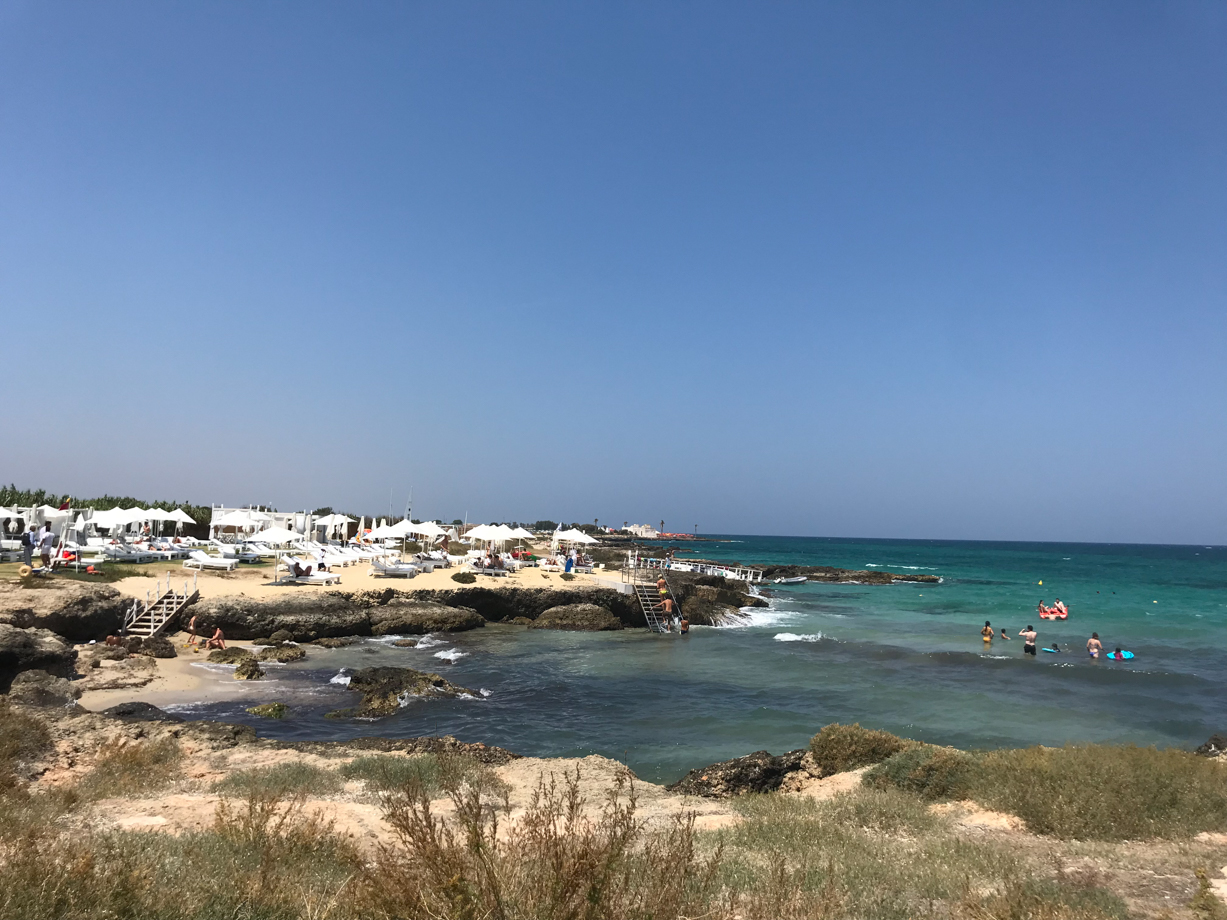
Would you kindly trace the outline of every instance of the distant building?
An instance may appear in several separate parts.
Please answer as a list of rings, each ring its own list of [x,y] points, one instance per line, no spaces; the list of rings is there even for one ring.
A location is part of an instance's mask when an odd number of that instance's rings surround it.
[[[626,531],[642,539],[657,539],[660,535],[659,531],[650,525],[635,524],[624,527]]]

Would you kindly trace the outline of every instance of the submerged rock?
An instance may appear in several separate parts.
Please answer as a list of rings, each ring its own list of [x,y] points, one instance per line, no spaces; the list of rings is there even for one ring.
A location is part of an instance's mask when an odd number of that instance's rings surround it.
[[[101,711],[101,715],[107,716],[127,722],[171,722],[180,723],[184,721],[181,717],[168,713],[153,705],[139,701],[133,701],[115,705]]]
[[[234,673],[234,678],[238,680],[254,680],[262,678],[265,674],[254,657],[249,657],[239,662]]]
[[[288,714],[288,708],[284,703],[278,702],[273,702],[247,708],[247,712],[254,715],[267,718],[282,719]]]
[[[305,650],[299,646],[291,644],[267,647],[261,650],[256,658],[260,661],[270,661],[285,663],[302,660],[307,657]]]
[[[19,628],[0,622],[0,692],[7,692],[15,677],[20,673],[31,670],[42,670],[53,676],[67,679],[74,676],[77,652],[62,641],[59,636],[46,629],[30,628]]]
[[[428,698],[433,696],[454,698],[463,695],[477,696],[474,692],[453,684],[438,674],[397,667],[375,667],[360,669],[350,674],[349,689],[363,693],[363,699],[357,707],[327,713],[331,718],[378,717],[394,714],[411,699],[417,697]]]
[[[542,612],[532,623],[530,628],[581,631],[597,631],[620,630],[624,628],[623,622],[608,609],[595,604],[585,603],[579,603],[552,607]]]
[[[371,632],[375,635],[401,634],[418,635],[434,632],[452,632],[465,631],[485,626],[486,620],[472,608],[427,602],[413,602],[395,601],[384,605],[372,608],[368,612],[371,623]]]
[[[749,793],[762,793],[776,791],[789,775],[803,769],[803,760],[807,750],[799,749],[775,757],[766,751],[760,751],[691,771],[679,781],[667,787],[671,791],[683,794],[710,797],[729,797]]]
[[[29,588],[0,583],[0,623],[22,628],[47,629],[72,642],[84,642],[116,633],[121,629],[125,613],[133,602],[111,586],[64,579],[39,580],[38,586]]]
[[[400,639],[392,642],[393,647],[408,648],[413,648],[417,647],[419,640],[415,639]]]
[[[326,637],[313,640],[311,644],[326,648],[337,648],[347,646],[354,644],[359,640],[355,637]]]

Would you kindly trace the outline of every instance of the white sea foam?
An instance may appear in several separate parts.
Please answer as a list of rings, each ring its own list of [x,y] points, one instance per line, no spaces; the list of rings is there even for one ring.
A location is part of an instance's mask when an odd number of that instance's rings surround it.
[[[741,608],[737,617],[730,617],[728,621],[720,624],[720,628],[739,628],[760,627],[784,625],[793,621],[800,614],[795,611],[786,611],[774,608],[762,608],[746,607]]]
[[[434,657],[454,662],[460,658],[466,657],[468,653],[462,652],[455,648],[451,648],[444,651],[434,653]]]
[[[349,686],[351,679],[347,671],[348,670],[343,668],[335,675],[330,679],[330,683],[345,686]]]
[[[867,563],[865,567],[887,567],[893,569],[926,570],[936,570],[937,567],[900,565],[893,564]]]
[[[416,648],[423,649],[447,644],[446,640],[435,638],[428,634],[419,639]]]
[[[482,687],[479,692],[483,698],[487,698],[491,696],[492,692]]]
[[[803,634],[779,633],[774,636],[775,641],[794,642],[816,642],[828,638],[822,632],[811,634]]]

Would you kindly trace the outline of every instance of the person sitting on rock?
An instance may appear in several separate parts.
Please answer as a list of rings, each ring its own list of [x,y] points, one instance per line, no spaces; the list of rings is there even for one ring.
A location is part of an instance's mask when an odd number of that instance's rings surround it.
[[[213,636],[205,642],[205,649],[226,649],[224,634],[220,627],[216,627]]]

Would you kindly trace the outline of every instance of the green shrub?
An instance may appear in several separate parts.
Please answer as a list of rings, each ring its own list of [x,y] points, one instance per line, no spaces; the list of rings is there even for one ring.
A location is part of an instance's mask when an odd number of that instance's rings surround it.
[[[886,732],[861,728],[858,723],[847,725],[833,723],[822,728],[812,740],[810,746],[812,755],[823,776],[829,775],[877,763],[917,743]]]
[[[78,784],[78,792],[85,800],[135,795],[159,789],[171,783],[177,776],[182,753],[178,742],[171,737],[162,740],[131,743],[120,741],[110,742],[102,746],[93,768]]]
[[[458,572],[451,576],[452,580],[462,584],[472,584],[476,582],[476,575],[471,572]]]
[[[387,755],[373,755],[356,758],[340,768],[340,775],[347,779],[364,780],[369,790],[382,793],[419,790],[430,799],[465,785],[475,788],[482,793],[504,796],[508,790],[489,768],[467,756],[453,755],[418,754],[409,756]]]
[[[1203,831],[1227,832],[1227,778],[1220,763],[1179,750],[1159,750],[1153,747],[1088,745],[1059,748],[1037,747],[989,752],[980,756],[973,798],[988,807],[1018,815],[1033,832],[1068,838],[1109,840],[1191,837]]]
[[[932,801],[965,798],[969,794],[976,762],[972,756],[958,750],[927,745],[919,745],[895,754],[875,766],[864,775],[862,784],[875,788],[892,787],[917,794],[923,799]]]
[[[231,773],[215,785],[215,790],[224,793],[278,799],[288,798],[298,794],[313,795],[326,795],[338,791],[341,786],[340,776],[336,772],[301,762],[288,762],[266,767],[254,768]]]

